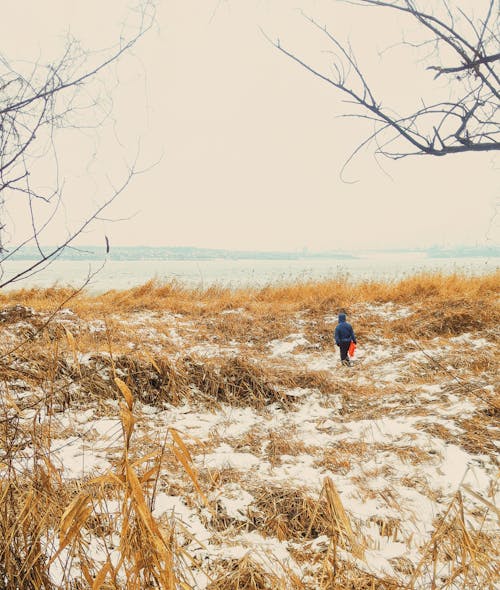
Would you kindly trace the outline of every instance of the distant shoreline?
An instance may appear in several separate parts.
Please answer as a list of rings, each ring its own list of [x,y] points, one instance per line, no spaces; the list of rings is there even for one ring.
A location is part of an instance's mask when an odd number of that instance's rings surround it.
[[[111,261],[128,261],[132,262],[149,261],[236,261],[240,260],[255,261],[267,260],[274,261],[357,260],[365,258],[399,256],[405,255],[426,257],[431,259],[450,258],[495,258],[500,257],[500,247],[492,246],[484,246],[476,247],[462,246],[451,248],[434,247],[418,249],[397,249],[365,250],[348,252],[341,250],[330,251],[310,252],[306,250],[289,252],[285,251],[253,251],[216,249],[189,247],[156,247],[142,246],[132,247],[120,246],[112,247],[107,254],[105,246],[82,246],[78,248],[67,248],[58,255],[57,259],[63,261],[99,261],[106,258]],[[40,254],[37,248],[30,246],[26,246],[16,251],[5,251],[4,256],[5,261],[36,261],[40,259]],[[54,250],[55,246],[48,246],[43,250],[47,254]]]
[[[467,276],[495,273],[500,267],[500,257],[431,258],[424,252],[381,255],[368,254],[364,257],[343,259],[335,258],[251,259],[123,260],[104,259],[88,260],[72,260],[56,259],[40,272],[5,286],[7,290],[32,287],[43,288],[58,286],[80,286],[90,278],[86,288],[95,292],[104,292],[110,290],[126,290],[154,281],[160,284],[176,283],[191,288],[203,289],[211,286],[235,288],[256,287],[328,281],[334,279],[353,283],[365,281],[384,281],[388,282],[423,274],[455,274]],[[16,276],[31,265],[26,260],[13,260],[3,263],[4,281]]]

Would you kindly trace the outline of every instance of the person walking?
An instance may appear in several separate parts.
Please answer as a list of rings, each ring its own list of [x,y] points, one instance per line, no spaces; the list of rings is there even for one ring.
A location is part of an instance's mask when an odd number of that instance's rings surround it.
[[[356,338],[351,324],[346,321],[346,313],[339,313],[338,318],[338,324],[336,327],[334,336],[336,345],[340,347],[340,356],[342,364],[348,366],[351,364],[348,356],[348,352],[351,341],[356,345]]]

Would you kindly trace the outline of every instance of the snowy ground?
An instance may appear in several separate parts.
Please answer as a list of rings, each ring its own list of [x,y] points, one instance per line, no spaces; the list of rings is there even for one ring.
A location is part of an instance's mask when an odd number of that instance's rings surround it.
[[[131,316],[111,318],[115,330],[123,334],[122,347],[133,353],[174,361],[186,356],[215,364],[222,359],[241,357],[266,369],[327,375],[328,387],[293,386],[283,390],[288,403],[273,402],[265,406],[197,401],[195,386],[190,397],[181,400],[147,399],[135,390],[134,414],[137,419],[132,446],[137,457],[163,445],[172,428],[182,437],[190,452],[198,480],[213,510],[202,502],[184,468],[167,452],[155,496],[153,513],[160,523],[175,517],[179,523],[180,541],[199,567],[192,566],[192,588],[208,588],[211,564],[248,555],[265,570],[275,571],[278,563],[314,588],[314,575],[329,544],[328,534],[296,534],[284,514],[281,530],[267,513],[266,501],[280,492],[318,500],[328,477],[332,481],[364,553],[355,557],[346,545],[340,552],[341,559],[350,560],[361,570],[405,584],[425,557],[426,545],[459,491],[467,526],[491,536],[498,530],[498,423],[484,399],[491,399],[495,385],[495,343],[479,334],[464,333],[447,338],[391,340],[371,326],[360,339],[353,368],[341,367],[337,350],[329,340],[317,341],[310,337],[319,322],[299,313],[290,319],[290,332],[263,343],[235,334],[226,338],[210,336],[210,321],[200,327],[195,320],[174,314],[139,312]],[[3,398],[16,405],[21,425],[29,426],[35,418],[51,426],[50,460],[64,480],[83,479],[112,469],[120,459],[123,441],[118,398],[78,395],[83,386],[76,377],[68,386],[71,402],[49,408],[32,403],[45,394],[22,376],[30,361],[18,361],[19,375],[1,384]],[[66,351],[66,365],[76,373],[89,369],[113,389],[112,376],[104,361],[100,366],[96,359],[110,360],[105,341],[106,326],[102,320],[85,322],[68,311],[54,321],[73,335],[75,349]],[[350,314],[355,329],[410,316],[412,308],[387,305],[359,305]],[[30,317],[2,326],[4,349],[13,346],[30,328]],[[225,311],[217,320],[252,321],[243,309]],[[17,470],[29,468],[30,448],[24,448],[15,459]],[[478,356],[492,359],[482,372],[463,361]],[[335,328],[336,316],[326,315],[320,320],[326,333]],[[437,579],[446,580],[450,564],[438,563]],[[99,349],[94,352],[78,342],[93,337]],[[61,574],[57,561],[51,571],[55,581]],[[127,369],[120,367],[118,374],[127,381]]]

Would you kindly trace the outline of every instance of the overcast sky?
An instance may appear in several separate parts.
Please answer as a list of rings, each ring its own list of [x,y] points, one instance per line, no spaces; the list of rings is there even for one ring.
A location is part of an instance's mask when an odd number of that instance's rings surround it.
[[[109,73],[106,86],[113,91],[115,126],[108,123],[98,132],[69,132],[61,140],[60,164],[65,180],[64,224],[70,226],[110,192],[105,176],[118,185],[125,161],[132,160],[139,147],[139,165],[146,167],[160,160],[150,171],[136,178],[107,214],[108,218],[130,218],[119,222],[101,221],[79,242],[101,244],[105,233],[114,245],[154,245],[266,250],[379,248],[485,243],[499,243],[499,224],[494,212],[499,193],[498,159],[487,153],[434,158],[426,157],[374,161],[373,147],[359,153],[344,175],[353,185],[342,181],[339,171],[353,149],[373,130],[367,123],[338,117],[348,109],[337,92],[279,53],[263,36],[262,30],[311,62],[328,66],[331,47],[305,20],[297,8],[301,8],[344,39],[349,39],[380,100],[404,113],[419,103],[420,97],[436,97],[432,77],[417,60],[417,54],[411,48],[384,50],[401,39],[405,22],[384,11],[346,6],[332,0],[160,0],[155,24],[131,55]],[[18,0],[4,8],[0,26],[1,52],[16,60],[32,60],[36,54],[48,59],[60,50],[63,33],[69,29],[89,48],[107,47],[116,41],[127,13],[128,1]],[[16,208],[10,205],[10,237],[18,240],[25,228]],[[54,230],[43,237],[46,244],[59,239]],[[89,164],[89,154],[96,152],[99,156]],[[406,35],[416,31],[409,25]],[[438,90],[446,92],[444,81]]]

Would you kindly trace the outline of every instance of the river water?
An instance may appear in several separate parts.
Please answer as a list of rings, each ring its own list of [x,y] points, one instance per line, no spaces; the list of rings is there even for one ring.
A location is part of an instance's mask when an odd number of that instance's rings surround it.
[[[394,280],[424,271],[452,273],[459,272],[474,275],[490,273],[500,268],[500,257],[448,258],[430,258],[424,253],[368,253],[352,259],[309,258],[289,260],[230,260],[226,259],[204,260],[165,260],[119,261],[108,260],[100,270],[103,262],[56,260],[46,269],[17,283],[11,284],[7,288],[62,286],[71,285],[77,287],[83,284],[88,275],[97,271],[86,288],[91,292],[102,292],[114,289],[127,289],[144,283],[153,278],[163,282],[175,280],[192,287],[205,287],[216,284],[229,287],[252,286],[260,287],[271,284],[324,279],[341,276],[346,276],[355,281],[367,279],[382,280]],[[4,264],[4,281],[29,265],[28,261],[12,261]]]

